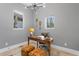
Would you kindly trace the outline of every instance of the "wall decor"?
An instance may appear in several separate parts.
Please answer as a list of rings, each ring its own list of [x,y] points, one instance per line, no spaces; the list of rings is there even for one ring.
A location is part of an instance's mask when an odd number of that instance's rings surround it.
[[[38,27],[38,18],[34,19],[36,20],[36,27]]]
[[[13,28],[16,29],[23,29],[23,14],[20,12],[16,10],[13,12],[13,21],[14,19]]]
[[[45,23],[45,29],[55,29],[55,16],[48,16],[47,18],[46,16]]]
[[[42,21],[40,19],[39,24],[39,29],[41,29],[42,25]]]

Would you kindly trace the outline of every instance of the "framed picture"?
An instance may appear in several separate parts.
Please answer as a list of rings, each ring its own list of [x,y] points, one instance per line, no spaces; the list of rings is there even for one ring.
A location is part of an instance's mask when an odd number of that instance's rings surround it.
[[[48,16],[45,20],[45,29],[55,29],[55,16]]]
[[[16,29],[23,29],[24,28],[23,23],[24,23],[23,18],[23,14],[20,12],[15,10],[13,13],[13,21],[14,19],[13,28]]]

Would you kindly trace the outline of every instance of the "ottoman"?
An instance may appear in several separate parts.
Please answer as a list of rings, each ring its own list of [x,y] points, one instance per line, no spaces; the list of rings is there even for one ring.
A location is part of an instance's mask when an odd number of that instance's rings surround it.
[[[48,56],[48,52],[42,49],[38,48],[35,49],[30,52],[29,51],[29,56]]]
[[[36,48],[32,45],[24,45],[21,49],[21,55],[24,56],[28,56],[28,53],[34,49]]]

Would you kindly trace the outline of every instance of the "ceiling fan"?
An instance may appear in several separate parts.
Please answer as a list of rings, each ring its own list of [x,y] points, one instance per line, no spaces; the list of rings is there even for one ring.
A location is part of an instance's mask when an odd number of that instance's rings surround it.
[[[45,3],[24,3],[25,7],[27,8],[34,9],[42,7],[45,7]]]

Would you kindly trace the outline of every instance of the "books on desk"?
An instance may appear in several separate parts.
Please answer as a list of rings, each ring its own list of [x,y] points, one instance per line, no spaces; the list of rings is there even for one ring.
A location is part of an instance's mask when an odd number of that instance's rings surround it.
[[[36,36],[39,38],[43,40],[45,39],[44,36]]]
[[[40,36],[36,36],[42,40],[45,40],[45,38],[49,38],[48,37]],[[49,37],[50,39],[51,42],[53,39],[52,37]]]

